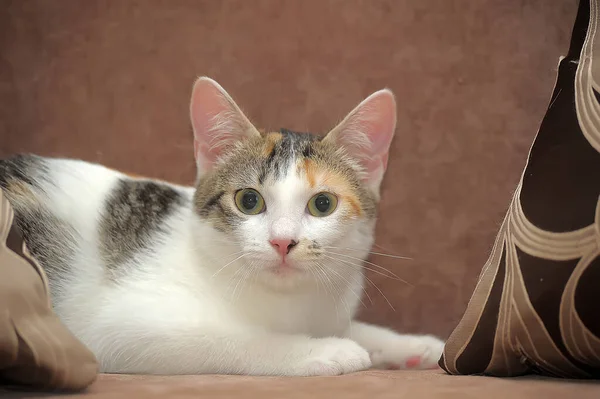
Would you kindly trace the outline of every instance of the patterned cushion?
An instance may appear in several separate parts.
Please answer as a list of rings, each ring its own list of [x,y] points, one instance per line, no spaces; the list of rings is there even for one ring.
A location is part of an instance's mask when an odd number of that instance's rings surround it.
[[[93,354],[66,329],[52,311],[48,294],[48,287],[45,275],[38,263],[31,257],[17,228],[13,223],[13,210],[0,189],[0,386],[4,384],[18,384],[41,389],[74,390],[83,389],[96,379],[97,365]]]
[[[598,30],[600,0],[581,0],[568,55],[560,61],[556,85],[546,114],[530,152],[528,162],[498,235],[490,257],[484,267],[465,314],[446,344],[440,366],[452,374],[482,374],[498,376],[512,376],[530,373],[576,378],[600,378],[600,271],[600,34]]]

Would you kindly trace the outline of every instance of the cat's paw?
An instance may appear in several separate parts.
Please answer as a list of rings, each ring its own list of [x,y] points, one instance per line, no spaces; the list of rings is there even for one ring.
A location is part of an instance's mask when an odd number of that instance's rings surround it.
[[[382,369],[434,369],[438,367],[438,362],[441,356],[444,346],[444,342],[433,336],[399,336],[396,340],[386,342],[386,346],[371,353],[371,359],[374,367]]]
[[[367,369],[371,367],[371,362],[369,353],[355,342],[349,339],[331,338],[313,340],[313,345],[310,349],[307,357],[299,362],[297,371],[297,375],[308,376],[327,376],[345,374]]]

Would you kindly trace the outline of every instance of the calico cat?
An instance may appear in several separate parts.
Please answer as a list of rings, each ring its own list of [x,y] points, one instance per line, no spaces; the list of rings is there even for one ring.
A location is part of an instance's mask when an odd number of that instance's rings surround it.
[[[366,259],[373,243],[377,202],[396,122],[396,104],[391,90],[379,90],[360,103],[342,122],[324,137],[287,131],[260,133],[220,85],[205,76],[195,83],[190,106],[198,177],[195,187],[186,187],[150,179],[137,178],[84,161],[22,155],[0,161],[0,185],[15,210],[16,218],[31,251],[48,274],[54,310],[69,329],[96,354],[102,372],[123,373],[176,374],[211,373],[300,376],[344,374],[373,367],[434,368],[444,343],[433,336],[400,335],[390,330],[353,320],[365,284],[362,266],[352,259]]]

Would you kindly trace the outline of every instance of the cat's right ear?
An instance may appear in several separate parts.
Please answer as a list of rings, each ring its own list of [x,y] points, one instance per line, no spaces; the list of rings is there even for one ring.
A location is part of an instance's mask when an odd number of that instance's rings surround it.
[[[194,151],[198,172],[198,177],[211,170],[215,163],[226,148],[245,137],[260,136],[260,134],[225,90],[215,81],[207,77],[201,77],[195,83],[193,88],[190,109],[191,121],[194,133]]]

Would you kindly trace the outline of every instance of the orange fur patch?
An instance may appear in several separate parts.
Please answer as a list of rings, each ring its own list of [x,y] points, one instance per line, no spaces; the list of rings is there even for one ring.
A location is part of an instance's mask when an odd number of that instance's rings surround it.
[[[133,173],[129,173],[124,171],[120,171],[120,173],[122,173],[127,176],[134,179],[147,179],[147,177],[145,176],[140,175]]]
[[[362,216],[363,212],[359,199],[357,195],[350,185],[347,179],[342,175],[334,171],[328,170],[324,170],[323,177],[319,183],[331,187],[339,197],[340,201],[348,203],[348,217],[353,217]],[[316,185],[316,178],[318,169],[316,164],[311,161],[310,163],[310,167],[304,167],[307,172],[307,179],[312,188]],[[308,171],[309,169],[313,179],[311,184],[311,178],[309,175]]]
[[[346,196],[345,198],[346,200],[349,204],[353,211],[355,217],[356,216],[360,216],[362,213],[362,211],[357,198],[354,196]]]
[[[282,139],[282,135],[279,133],[269,133],[266,137],[266,145],[264,151],[264,156],[266,157],[270,156],[277,142],[278,142]]]
[[[303,161],[304,172],[305,172],[309,185],[309,187],[313,188],[315,186],[316,182],[316,167],[314,163],[314,162],[309,159],[305,158]]]

